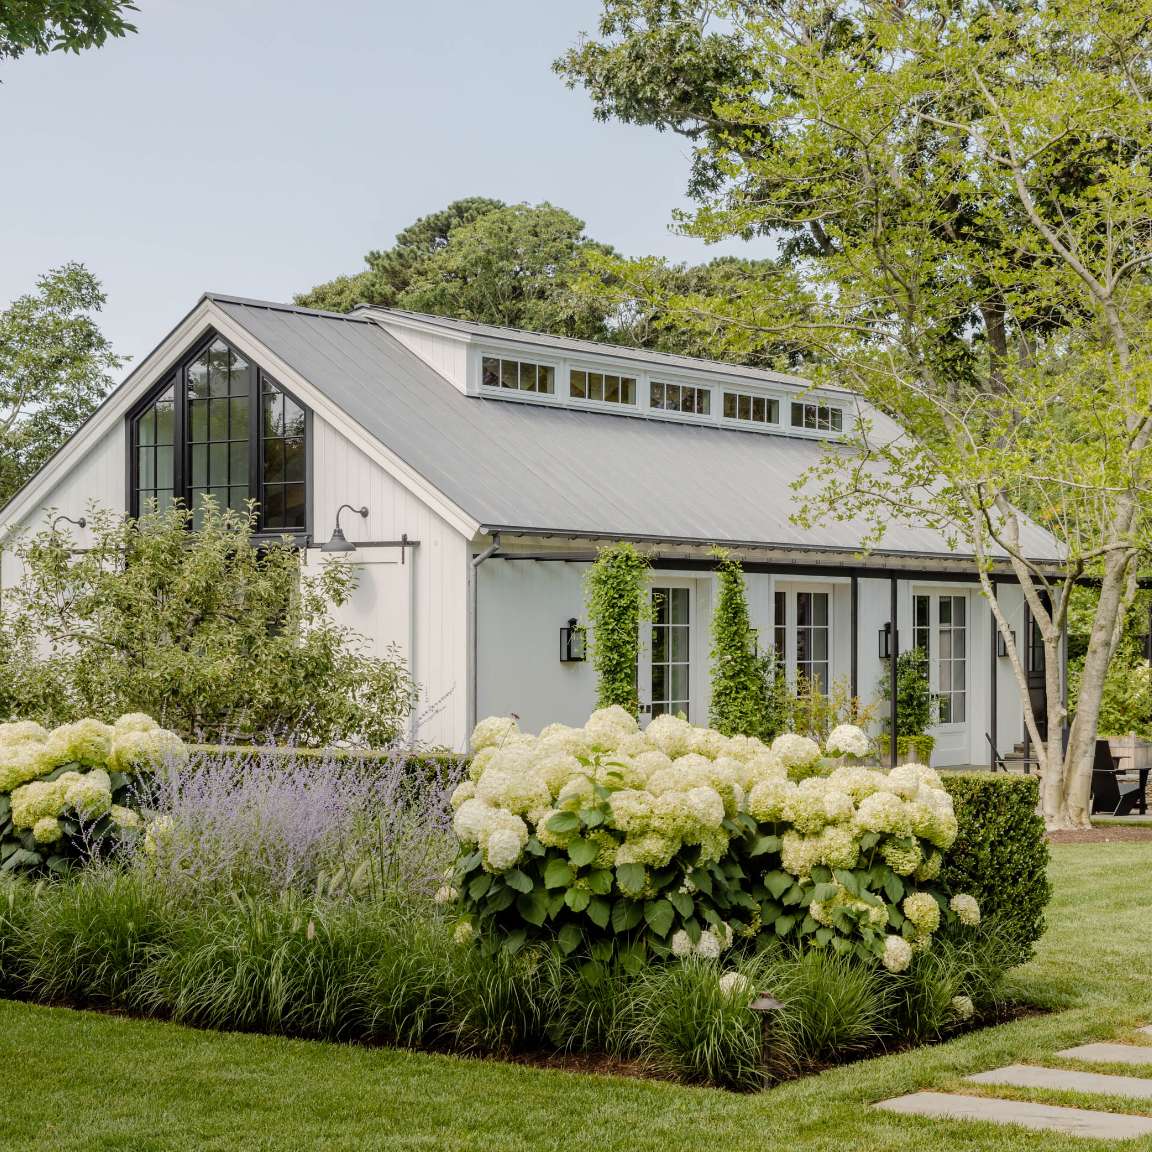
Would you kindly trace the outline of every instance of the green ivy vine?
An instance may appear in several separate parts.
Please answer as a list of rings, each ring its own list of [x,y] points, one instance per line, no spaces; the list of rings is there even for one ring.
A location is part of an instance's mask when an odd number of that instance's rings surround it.
[[[586,578],[587,612],[590,624],[591,660],[597,676],[599,707],[618,705],[637,715],[639,708],[637,677],[640,641],[640,624],[645,615],[648,562],[630,542],[621,543],[601,549]]]

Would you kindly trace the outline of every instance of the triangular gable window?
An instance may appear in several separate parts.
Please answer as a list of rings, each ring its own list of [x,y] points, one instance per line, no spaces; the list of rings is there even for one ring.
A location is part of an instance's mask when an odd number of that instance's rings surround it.
[[[256,501],[261,532],[306,532],[308,525],[308,468],[310,413],[262,370],[215,335],[178,366],[130,418],[130,511],[135,517],[153,507],[163,510],[177,500],[192,508],[198,521],[204,495],[211,495],[219,506],[244,511],[248,500]]]

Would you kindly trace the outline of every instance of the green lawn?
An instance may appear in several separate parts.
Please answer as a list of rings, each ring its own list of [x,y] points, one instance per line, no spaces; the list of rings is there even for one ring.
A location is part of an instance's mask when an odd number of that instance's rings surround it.
[[[1039,957],[1013,978],[1029,995],[1061,1010],[959,1038],[947,1044],[851,1065],[751,1097],[630,1080],[582,1076],[494,1063],[250,1036],[196,1032],[174,1026],[0,1002],[0,1062],[4,1096],[0,1112],[0,1151],[59,1152],[66,1150],[266,1150],[480,1149],[490,1152],[536,1149],[591,1152],[610,1149],[730,1152],[768,1148],[804,1152],[940,1152],[1086,1149],[1084,1141],[1008,1129],[897,1117],[868,1109],[872,1101],[922,1088],[956,1088],[964,1074],[1015,1061],[1035,1060],[1076,1042],[1117,1036],[1152,1019],[1152,919],[1149,915],[1152,842],[1058,846],[1054,851],[1055,896]],[[1123,1146],[1152,1149],[1152,1140]]]

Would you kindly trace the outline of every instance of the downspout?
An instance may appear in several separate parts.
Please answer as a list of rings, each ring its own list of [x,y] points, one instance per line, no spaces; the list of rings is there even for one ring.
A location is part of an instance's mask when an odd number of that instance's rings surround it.
[[[494,532],[492,538],[492,542],[486,549],[471,558],[469,575],[470,587],[470,610],[469,631],[468,676],[470,683],[467,716],[467,732],[469,737],[478,720],[478,569],[486,561],[500,551],[500,532]]]
[[[898,738],[897,734],[898,716],[897,695],[898,683],[897,668],[899,653],[899,642],[897,621],[898,611],[898,579],[894,574],[890,579],[890,618],[891,622],[890,651],[890,746],[891,766],[895,768],[898,758]]]
[[[851,695],[854,703],[859,699],[859,636],[858,621],[859,599],[859,584],[858,577],[854,572],[850,579],[850,618],[851,634],[850,657]]]

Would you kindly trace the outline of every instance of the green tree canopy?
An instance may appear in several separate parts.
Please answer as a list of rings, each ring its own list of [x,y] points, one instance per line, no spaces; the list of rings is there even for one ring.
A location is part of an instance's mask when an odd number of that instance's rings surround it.
[[[137,11],[137,5],[129,0],[10,0],[0,4],[0,59],[18,57],[30,51],[36,54],[46,54],[52,51],[68,51],[76,53],[88,48],[102,46],[109,37],[122,37],[137,31],[136,26],[126,21],[126,14]]]
[[[900,423],[907,435],[881,436],[867,417],[856,428],[853,450],[834,449],[813,476],[806,516],[870,517],[878,540],[891,517],[930,524],[974,556],[1025,701],[1026,721],[1045,770],[1045,814],[1050,826],[1086,824],[1091,758],[1103,682],[1149,541],[1148,494],[1152,486],[1152,316],[1147,269],[1152,257],[1152,5],[1148,0],[962,0],[957,4],[781,0],[771,6],[739,0],[606,0],[599,38],[584,42],[557,66],[591,93],[597,113],[682,132],[696,144],[692,189],[700,201],[688,230],[707,239],[758,234],[774,237],[807,293],[807,305],[768,289],[735,295],[705,315],[694,298],[650,288],[659,305],[696,326],[714,325],[734,347],[775,335],[803,342],[818,365],[816,380],[849,386]],[[994,551],[1004,551],[1043,638],[1048,714],[1038,718],[1028,702],[1023,659],[989,576]],[[1101,580],[1066,754],[1059,649],[1073,582],[1088,573]],[[1034,563],[1023,508],[1036,509],[1067,555],[1064,571]],[[643,282],[644,269],[623,267],[618,274]]]
[[[99,330],[95,318],[106,298],[99,282],[81,263],[69,263],[40,277],[35,291],[20,297],[0,313],[0,508],[88,417],[114,385],[110,375],[124,363]]]
[[[621,264],[612,247],[587,237],[583,221],[553,205],[513,205],[477,196],[456,201],[401,230],[391,248],[369,252],[363,272],[340,276],[294,298],[301,305],[343,313],[365,303],[688,355],[707,356],[767,367],[795,366],[802,352],[796,342],[777,335],[748,335],[744,340],[728,342],[708,318],[721,301],[766,290],[796,294],[803,292],[786,268],[773,261],[722,257],[695,266],[651,259],[631,265],[629,275],[621,275]],[[683,307],[671,312],[662,306],[662,297],[674,290],[683,300],[691,296],[699,308],[696,321],[686,322]]]

